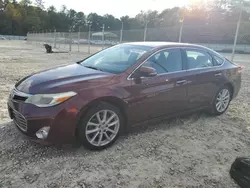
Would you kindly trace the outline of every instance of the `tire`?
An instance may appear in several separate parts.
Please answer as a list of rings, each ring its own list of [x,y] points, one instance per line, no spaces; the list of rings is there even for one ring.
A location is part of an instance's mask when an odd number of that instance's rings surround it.
[[[99,104],[89,109],[85,115],[79,120],[77,132],[77,137],[79,142],[85,147],[91,150],[101,150],[106,148],[110,146],[114,143],[121,133],[123,129],[124,125],[124,118],[119,108],[109,103],[105,102],[100,102]]]
[[[235,179],[234,180],[240,187],[245,188],[249,188],[250,186],[250,158],[240,157],[241,158],[237,158],[231,166],[230,173],[231,178]]]
[[[217,92],[213,100],[212,105],[210,111],[210,112],[212,115],[216,115],[217,116],[222,114],[225,113],[229,106],[232,98],[232,93],[229,87],[228,86],[224,86],[220,88]],[[229,101],[223,101],[226,103],[222,103],[225,105],[221,105],[221,110],[219,107],[220,105],[218,105],[219,101],[218,98],[223,94],[221,93],[226,92],[229,94],[224,97],[226,98],[226,96],[228,97],[227,100]]]

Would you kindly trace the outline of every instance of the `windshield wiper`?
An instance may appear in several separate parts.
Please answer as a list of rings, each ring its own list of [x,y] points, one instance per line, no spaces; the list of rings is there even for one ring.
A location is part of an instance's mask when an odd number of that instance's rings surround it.
[[[96,70],[102,71],[102,69],[96,67],[85,65],[84,66],[84,67]]]

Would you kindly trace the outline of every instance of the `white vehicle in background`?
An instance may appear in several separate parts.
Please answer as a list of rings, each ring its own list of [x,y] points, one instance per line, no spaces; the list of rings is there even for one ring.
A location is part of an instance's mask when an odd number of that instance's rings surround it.
[[[77,43],[82,44],[88,44],[88,40],[87,39],[83,39],[77,40],[79,39],[75,39],[71,42],[74,44],[79,44]]]
[[[2,36],[0,36],[0,40],[6,40],[6,38]]]

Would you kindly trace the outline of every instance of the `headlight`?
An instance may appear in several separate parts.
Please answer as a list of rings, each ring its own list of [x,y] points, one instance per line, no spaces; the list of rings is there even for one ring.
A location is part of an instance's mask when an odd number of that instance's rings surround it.
[[[56,105],[61,103],[76,95],[76,93],[71,91],[69,92],[53,94],[38,94],[30,96],[28,99],[26,99],[25,103],[30,103],[35,105],[39,107],[48,107]]]

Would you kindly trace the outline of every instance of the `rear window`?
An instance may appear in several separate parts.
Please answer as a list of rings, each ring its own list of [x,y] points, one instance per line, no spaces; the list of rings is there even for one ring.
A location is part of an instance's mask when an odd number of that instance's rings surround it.
[[[193,49],[195,50],[188,50],[186,51],[188,62],[188,69],[194,69],[201,68],[212,67],[213,65],[212,61],[212,57],[206,52],[204,52],[197,50]]]
[[[217,56],[213,56],[214,64],[216,66],[222,65],[224,61],[225,60]]]

